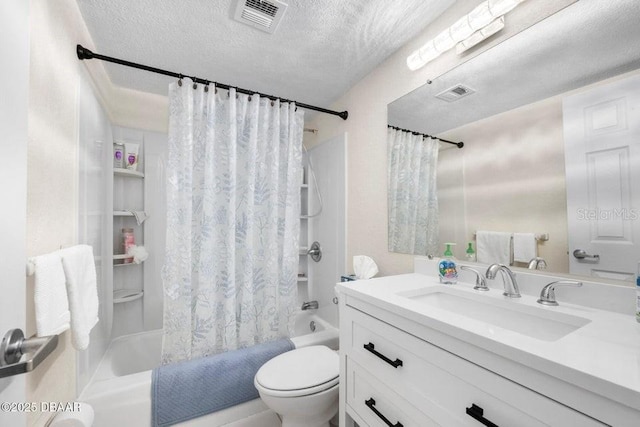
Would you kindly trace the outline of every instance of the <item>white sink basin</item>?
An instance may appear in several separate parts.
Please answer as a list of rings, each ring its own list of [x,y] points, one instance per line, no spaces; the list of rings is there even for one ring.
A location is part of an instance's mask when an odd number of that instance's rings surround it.
[[[429,288],[397,293],[400,296],[405,297],[434,309],[445,310],[471,319],[534,338],[546,341],[555,341],[588,324],[590,320],[585,318],[564,313],[554,312],[550,309],[534,307],[520,303],[516,300],[501,299],[479,294],[452,289],[444,288]]]

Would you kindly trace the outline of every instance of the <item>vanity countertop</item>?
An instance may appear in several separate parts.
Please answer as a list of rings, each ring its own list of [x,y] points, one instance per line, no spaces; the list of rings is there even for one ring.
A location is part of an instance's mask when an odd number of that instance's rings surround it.
[[[336,287],[342,295],[351,296],[442,333],[527,366],[631,407],[640,411],[640,325],[632,316],[561,302],[559,306],[549,307],[537,303],[537,298],[527,295],[515,299],[504,297],[501,290],[494,289],[484,292],[474,290],[472,284],[458,282],[455,286],[440,284],[437,277],[415,273],[341,283]],[[513,304],[514,309],[532,312],[547,311],[550,316],[586,319],[586,324],[559,338],[539,339],[472,318],[466,315],[420,302],[406,296],[439,291],[450,292],[473,299],[486,298],[502,307]]]

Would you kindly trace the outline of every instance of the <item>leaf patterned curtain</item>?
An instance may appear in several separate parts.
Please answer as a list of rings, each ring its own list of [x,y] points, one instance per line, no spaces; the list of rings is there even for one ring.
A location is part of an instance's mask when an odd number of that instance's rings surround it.
[[[409,132],[388,128],[387,144],[388,148],[388,241],[389,251],[421,255],[433,255],[437,254],[439,229],[438,222],[438,206],[436,176],[439,142],[433,139],[425,139],[420,135],[414,135]]]
[[[169,146],[167,170],[167,245],[163,271],[164,299],[164,332],[162,362],[166,363],[195,358],[248,346],[291,335],[295,315],[298,310],[297,283],[300,220],[301,152],[304,114],[292,104],[236,93],[234,89],[217,92],[212,84],[206,92],[202,84],[194,90],[191,82],[186,78],[187,85],[171,84],[169,88]]]

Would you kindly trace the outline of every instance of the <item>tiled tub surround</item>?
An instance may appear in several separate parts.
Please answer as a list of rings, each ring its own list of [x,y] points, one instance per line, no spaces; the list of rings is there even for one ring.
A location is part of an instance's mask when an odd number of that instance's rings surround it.
[[[522,298],[512,299],[503,296],[501,279],[489,281],[490,292],[474,291],[475,274],[463,272],[457,285],[441,285],[437,276],[437,261],[418,258],[415,264],[415,273],[339,284],[341,351],[341,422],[353,420],[362,425],[380,422],[371,405],[393,422],[421,425],[477,422],[464,412],[474,404],[484,408],[484,417],[499,425],[547,425],[597,425],[640,426],[640,325],[633,319],[634,288],[585,282],[582,288],[557,288],[558,307],[548,307],[536,303],[543,285],[563,277],[537,275],[522,271],[516,272]],[[568,330],[543,334],[544,323],[531,325],[529,332],[507,323],[500,325],[499,315],[492,321],[477,320],[472,313],[457,312],[454,305],[431,303],[410,296],[426,295],[433,292],[461,297],[469,309],[473,301],[508,310],[527,319],[530,313],[565,324]],[[405,364],[396,368],[363,347],[370,342],[375,343],[375,350],[391,360],[400,359]],[[475,268],[484,273],[487,266],[476,264]],[[415,375],[410,372],[417,364],[420,368]],[[422,381],[416,380],[427,371]]]

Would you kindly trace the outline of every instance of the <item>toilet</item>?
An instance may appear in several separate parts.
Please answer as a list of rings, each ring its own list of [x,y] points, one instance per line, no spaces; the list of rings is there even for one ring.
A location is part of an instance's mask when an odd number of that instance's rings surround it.
[[[282,427],[328,427],[330,421],[338,411],[339,358],[338,353],[325,346],[310,346],[293,350],[282,354],[266,362],[257,372],[254,379],[254,384],[265,404],[279,415],[282,420]]]

